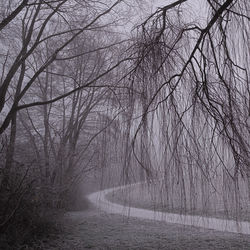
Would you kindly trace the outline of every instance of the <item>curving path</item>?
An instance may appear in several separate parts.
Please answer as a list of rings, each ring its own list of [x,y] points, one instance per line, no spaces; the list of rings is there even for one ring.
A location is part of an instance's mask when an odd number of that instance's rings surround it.
[[[121,215],[153,220],[185,225],[200,227],[208,229],[212,229],[225,232],[229,232],[246,234],[250,235],[250,222],[242,221],[227,220],[207,217],[186,215],[181,215],[163,212],[149,210],[147,209],[137,208],[125,206],[113,203],[106,199],[106,195],[120,189],[133,186],[140,185],[140,183],[123,186],[107,189],[93,193],[87,196],[88,200],[97,207],[103,211],[114,214],[119,214]]]

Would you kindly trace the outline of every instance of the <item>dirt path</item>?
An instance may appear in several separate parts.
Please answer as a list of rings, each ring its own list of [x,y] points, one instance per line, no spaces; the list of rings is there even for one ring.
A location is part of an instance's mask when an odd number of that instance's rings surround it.
[[[157,222],[150,220],[124,217],[120,215],[114,215],[99,211],[96,208],[90,207],[86,211],[76,212],[72,212],[65,215],[65,220],[66,226],[63,234],[48,242],[43,242],[40,249],[80,250],[83,249],[112,249],[117,250],[144,249],[148,249],[194,250],[231,249],[238,250],[243,249],[250,250],[250,237],[247,235],[243,235],[231,233],[226,233],[175,224],[169,224],[162,222]]]

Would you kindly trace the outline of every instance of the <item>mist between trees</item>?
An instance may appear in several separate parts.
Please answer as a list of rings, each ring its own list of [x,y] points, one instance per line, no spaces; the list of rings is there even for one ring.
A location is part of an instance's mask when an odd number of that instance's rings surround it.
[[[217,211],[232,217],[243,218],[249,212],[250,192],[250,97],[249,74],[249,0],[234,0],[203,1],[207,6],[207,23],[185,18],[191,10],[192,0],[170,1],[142,21],[135,24],[132,32],[128,32],[128,21],[145,7],[146,1],[108,1],[44,0],[24,1],[6,1],[0,5],[2,19],[0,25],[1,50],[0,55],[1,75],[0,84],[0,131],[1,135],[0,192],[1,203],[0,226],[2,232],[8,230],[15,223],[31,226],[33,217],[38,215],[42,218],[47,210],[53,208],[67,208],[77,201],[85,183],[97,180],[108,186],[147,180],[156,199],[161,199],[163,205],[175,211],[213,214]]]

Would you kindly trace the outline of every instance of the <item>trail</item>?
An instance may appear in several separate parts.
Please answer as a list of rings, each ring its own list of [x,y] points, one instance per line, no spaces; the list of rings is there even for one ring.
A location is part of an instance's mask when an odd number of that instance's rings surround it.
[[[207,229],[213,229],[218,231],[234,233],[239,233],[243,234],[250,235],[250,222],[244,221],[239,221],[222,219],[206,217],[201,216],[185,215],[176,214],[156,211],[151,210],[120,205],[112,202],[106,199],[106,196],[110,193],[114,192],[117,190],[131,186],[141,185],[139,183],[134,184],[112,188],[96,192],[91,194],[87,197],[90,202],[103,211],[113,214],[120,214],[120,215],[152,220],[164,222],[192,226],[199,227]]]
[[[156,249],[169,250],[212,250],[216,249],[225,250],[250,250],[250,239],[249,235],[236,233],[220,232],[199,227],[195,227],[172,223],[166,223],[167,220],[156,221],[147,217],[152,213],[140,209],[128,208],[110,202],[106,200],[105,195],[120,188],[120,187],[111,189],[100,191],[89,195],[88,198],[91,203],[83,211],[74,211],[66,213],[63,220],[65,227],[62,234],[56,235],[51,235],[47,241],[40,242],[39,248],[34,247],[30,249],[59,250],[83,250],[87,249],[104,250],[152,250]],[[137,215],[138,211],[143,212]],[[133,211],[137,211],[135,215]],[[53,241],[51,238],[55,238]]]

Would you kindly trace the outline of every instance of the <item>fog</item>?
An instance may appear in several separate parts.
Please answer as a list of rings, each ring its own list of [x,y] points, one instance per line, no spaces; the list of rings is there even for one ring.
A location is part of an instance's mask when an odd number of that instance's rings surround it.
[[[247,236],[250,232],[250,106],[249,63],[249,1],[202,1],[190,0],[168,1],[80,1],[72,0],[40,1],[15,0],[4,2],[0,4],[0,180],[0,249],[73,249],[88,249],[187,249],[238,249],[250,246]],[[118,233],[124,226],[127,222],[127,238],[120,233],[115,234],[112,230],[113,225]],[[148,243],[146,236],[150,231],[154,227],[154,234]],[[178,239],[189,239],[189,229],[192,236],[188,242],[182,243]],[[74,240],[62,240],[66,234]],[[148,222],[148,229],[138,230]],[[172,239],[161,237],[162,232]],[[140,238],[134,238],[138,232]]]

